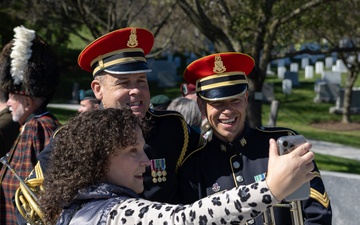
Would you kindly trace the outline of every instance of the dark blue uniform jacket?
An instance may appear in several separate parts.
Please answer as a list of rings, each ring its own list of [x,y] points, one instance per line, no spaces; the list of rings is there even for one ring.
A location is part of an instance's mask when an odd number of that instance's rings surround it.
[[[293,135],[298,134],[294,131],[287,128],[261,128],[253,129],[246,125],[243,132],[235,141],[229,143],[223,142],[214,135],[212,139],[204,148],[193,153],[186,159],[183,166],[179,172],[179,176],[181,180],[180,186],[181,200],[184,203],[190,203],[200,198],[211,195],[223,190],[228,190],[236,186],[249,184],[254,182],[258,179],[264,179],[267,171],[269,146],[269,139],[272,138],[276,139],[282,136]],[[301,202],[305,224],[322,224],[331,225],[332,213],[329,200],[319,171],[314,161],[315,167],[314,171],[315,177],[310,183],[310,198]],[[275,207],[276,224],[291,224],[289,209],[285,208]],[[258,225],[263,224],[262,218],[258,217],[256,221]]]

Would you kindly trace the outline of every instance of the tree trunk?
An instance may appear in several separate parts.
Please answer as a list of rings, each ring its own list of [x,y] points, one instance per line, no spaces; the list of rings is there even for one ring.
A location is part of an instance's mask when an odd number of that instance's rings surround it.
[[[248,106],[247,111],[247,122],[249,125],[249,126],[254,128],[262,125],[261,117],[262,109],[262,103],[260,100],[256,100],[254,97],[254,93],[256,93],[252,90],[249,90]]]
[[[249,95],[248,99],[247,116],[247,123],[248,123],[250,127],[257,127],[262,126],[262,98],[257,97],[260,96],[262,97],[262,95],[256,95],[256,93],[262,93],[263,79],[259,79],[259,77],[264,76],[260,73],[267,73],[261,69],[260,69],[256,64],[254,69],[248,77],[249,81]]]
[[[353,70],[350,70],[346,78],[344,92],[344,102],[343,109],[344,109],[342,117],[342,123],[351,123],[351,112],[350,112],[352,97],[352,89],[357,77],[357,71]]]

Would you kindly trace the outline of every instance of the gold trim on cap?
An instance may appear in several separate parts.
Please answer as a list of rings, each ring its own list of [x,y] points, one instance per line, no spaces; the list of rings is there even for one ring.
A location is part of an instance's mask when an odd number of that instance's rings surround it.
[[[98,56],[96,60],[97,60],[99,65],[98,64],[99,69],[103,69],[104,67],[103,56],[101,55],[99,56]]]
[[[246,74],[244,72],[240,71],[233,71],[235,72],[231,72],[220,74],[222,75],[216,74],[215,74],[199,79],[198,82],[201,82],[217,78],[226,77],[234,75],[244,75],[246,78]]]
[[[199,91],[203,91],[215,88],[227,86],[231,86],[239,84],[246,84],[248,83],[247,80],[237,80],[235,81],[228,81],[220,82],[204,86],[201,87],[196,90]]]
[[[132,62],[136,62],[141,61],[146,62],[146,59],[143,57],[129,57],[125,58],[122,58],[114,60],[111,61],[103,64],[104,65],[101,69],[98,65],[93,71],[93,75],[95,75],[99,70],[118,64],[120,64]]]
[[[138,44],[136,32],[136,28],[133,28],[130,33],[129,39],[127,43],[127,46],[131,48],[136,47]]]
[[[223,65],[223,61],[221,59],[220,55],[216,55],[215,58],[214,66],[213,71],[215,73],[222,73],[226,71],[226,67]]]
[[[90,66],[91,67],[97,62],[99,57],[106,58],[110,56],[115,55],[120,53],[129,52],[140,52],[144,53],[143,49],[141,48],[124,48],[126,49],[122,49],[110,52],[99,56],[93,60],[91,61]]]
[[[196,90],[197,92],[219,87],[235,85],[240,84],[248,84],[247,78],[244,72],[231,72],[227,73],[219,75],[213,75],[200,79],[196,82]],[[224,77],[234,76],[235,75],[244,75],[245,80],[233,80],[214,83],[207,85],[202,85],[200,88],[198,84],[208,80]]]

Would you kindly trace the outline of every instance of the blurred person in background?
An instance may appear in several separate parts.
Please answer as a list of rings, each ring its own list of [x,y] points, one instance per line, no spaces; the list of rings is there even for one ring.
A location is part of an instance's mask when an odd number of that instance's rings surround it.
[[[94,94],[92,89],[85,90],[81,89],[78,93],[78,97],[80,106],[78,110],[79,113],[85,112],[86,111],[99,109],[100,103],[101,101],[96,98]]]
[[[150,100],[150,106],[152,109],[159,110],[166,110],[168,106],[171,102],[172,100],[167,96],[163,94],[162,94],[154,96]]]
[[[184,83],[183,82],[180,86],[180,91],[183,97],[194,100],[196,101],[197,97],[196,92],[196,88],[194,84]]]
[[[183,115],[187,123],[192,127],[198,132],[201,133],[200,127],[201,129],[202,116],[196,101],[183,97],[178,97],[172,100],[172,101],[167,108],[167,110],[177,111]]]
[[[197,102],[196,86],[194,84],[188,83],[185,82],[180,85],[180,90],[183,97],[193,100],[196,102]],[[210,140],[212,136],[212,130],[210,125],[207,120],[206,115],[201,112],[202,119],[200,127],[201,133],[204,138],[208,140]]]

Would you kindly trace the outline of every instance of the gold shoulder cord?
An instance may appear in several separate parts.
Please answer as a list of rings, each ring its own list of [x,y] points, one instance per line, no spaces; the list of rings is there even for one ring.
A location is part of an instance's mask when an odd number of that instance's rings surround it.
[[[185,154],[187,150],[189,139],[189,134],[187,130],[187,125],[185,121],[186,120],[181,119],[183,129],[184,137],[184,144],[179,158],[177,162],[175,172],[177,173],[179,167],[184,159],[185,155]]]

